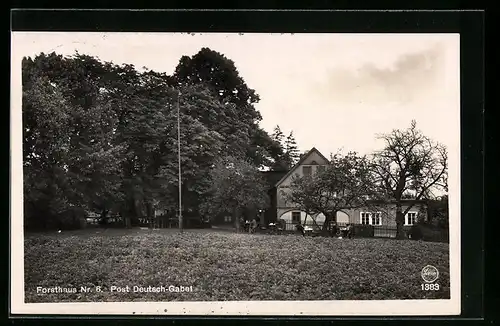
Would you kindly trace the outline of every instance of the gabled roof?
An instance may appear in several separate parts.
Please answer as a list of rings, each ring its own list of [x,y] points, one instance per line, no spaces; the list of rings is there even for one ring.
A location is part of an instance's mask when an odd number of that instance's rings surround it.
[[[314,147],[310,150],[304,155],[301,158],[282,178],[277,182],[273,185],[276,187],[278,186],[294,172],[312,153],[316,153],[322,158],[326,161],[329,162],[329,160],[318,150]]]

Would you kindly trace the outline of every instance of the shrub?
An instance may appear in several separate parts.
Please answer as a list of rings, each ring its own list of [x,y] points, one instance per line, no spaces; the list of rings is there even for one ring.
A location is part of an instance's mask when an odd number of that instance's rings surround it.
[[[421,226],[419,225],[413,225],[410,229],[408,233],[410,239],[415,240],[422,240],[423,238],[423,231]]]
[[[189,218],[186,220],[186,224],[185,227],[188,228],[198,229],[207,228],[211,228],[211,225],[209,221],[203,219],[197,218]]]
[[[419,226],[422,232],[422,240],[426,241],[437,242],[447,242],[449,241],[449,237],[448,228],[441,227],[428,223],[420,223]]]
[[[374,227],[370,225],[355,225],[353,229],[353,234],[358,237],[374,237]]]
[[[57,215],[57,222],[58,228],[64,230],[81,229],[86,227],[86,220],[85,218],[86,214],[84,210],[80,208],[73,207],[66,210],[61,213]]]

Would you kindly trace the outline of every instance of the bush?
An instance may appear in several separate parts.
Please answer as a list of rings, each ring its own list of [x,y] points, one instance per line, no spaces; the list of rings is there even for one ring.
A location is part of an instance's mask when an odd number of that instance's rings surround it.
[[[408,233],[409,238],[413,240],[422,240],[423,238],[423,231],[421,226],[419,225],[413,225],[410,229]]]
[[[86,227],[87,225],[85,212],[78,208],[70,208],[57,214],[53,214],[49,212],[41,212],[35,215],[33,214],[25,213],[24,220],[24,228],[31,231],[50,230],[67,230],[82,229]]]
[[[86,227],[86,214],[83,209],[74,207],[75,208],[70,208],[57,215],[57,225],[59,229],[64,230],[82,229]]]
[[[353,229],[353,235],[359,237],[374,237],[374,227],[370,225],[355,225]]]
[[[186,220],[186,224],[185,227],[187,228],[200,229],[207,228],[211,228],[211,223],[208,221],[198,218],[189,218]]]
[[[419,226],[422,232],[422,240],[426,241],[437,242],[448,242],[449,240],[449,235],[448,228],[445,228],[441,227],[428,223],[420,223]]]

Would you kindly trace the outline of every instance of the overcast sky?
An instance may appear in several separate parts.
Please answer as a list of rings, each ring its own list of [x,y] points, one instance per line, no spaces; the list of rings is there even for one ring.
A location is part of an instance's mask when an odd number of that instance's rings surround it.
[[[374,136],[398,128],[406,128],[414,118],[419,128],[427,135],[444,144],[452,151],[459,150],[459,36],[455,34],[246,34],[208,34],[136,33],[16,33],[13,37],[13,55],[30,56],[54,51],[59,54],[70,55],[76,51],[118,64],[127,63],[169,74],[173,72],[181,56],[195,54],[204,46],[222,53],[235,62],[237,69],[248,85],[260,95],[261,100],[256,106],[262,115],[261,126],[270,133],[277,123],[286,134],[293,130],[301,152],[316,147],[327,156],[341,148],[367,154],[382,147]]]

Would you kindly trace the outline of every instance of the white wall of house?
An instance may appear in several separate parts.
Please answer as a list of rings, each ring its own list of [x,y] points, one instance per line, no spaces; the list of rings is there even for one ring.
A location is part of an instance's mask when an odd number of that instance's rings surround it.
[[[283,194],[290,191],[289,187],[295,176],[304,176],[304,166],[313,174],[317,172],[318,167],[327,165],[328,161],[319,154],[316,150],[312,150],[304,160],[292,170],[292,171],[277,187],[277,215],[278,219],[283,218],[293,229],[292,220],[292,216],[295,205],[286,201]],[[395,208],[394,204],[387,204],[379,207],[348,209],[343,212],[338,212],[336,218],[337,223],[347,224],[348,223],[359,224],[363,221],[366,223],[379,223],[382,225],[395,226]],[[427,220],[427,213],[421,209],[421,205],[417,204],[411,210],[405,217],[405,225],[410,226],[418,220]],[[317,225],[323,225],[325,218],[323,214],[319,214],[315,218]],[[367,219],[361,217],[366,213],[381,216],[378,218],[372,218],[372,215]],[[301,222],[302,224],[306,215],[305,212],[301,212]],[[407,206],[403,203],[403,211]],[[308,216],[308,223],[312,222]],[[299,212],[299,210],[294,211]]]
[[[321,226],[323,225],[325,221],[325,217],[324,214],[320,213],[321,214],[316,215],[315,220],[318,225]]]
[[[295,230],[294,225],[294,221],[293,216],[296,214],[300,214],[300,223],[303,224],[306,219],[306,216],[308,221],[312,221],[311,216],[302,211],[298,210],[292,210],[294,211],[290,211],[286,212],[279,217],[279,219],[283,219],[286,223],[286,229],[289,230]]]
[[[386,226],[395,226],[395,213],[394,208],[388,205],[387,206],[373,209],[367,208],[347,209],[345,212],[343,211],[338,212],[336,218],[337,223],[344,224],[350,223],[353,224],[366,224]],[[293,225],[290,225],[294,222],[293,215],[296,214],[300,214],[300,220],[303,225],[307,214],[304,212],[297,209],[289,208],[287,209],[281,208],[277,210],[279,211],[278,219],[284,219],[288,225],[290,224],[289,228],[293,229]],[[420,211],[420,205],[415,205],[408,213],[405,217],[404,226],[410,226],[415,223],[420,219],[426,219],[426,215]],[[306,224],[313,224],[312,217],[320,227],[322,226],[325,220],[325,216],[321,213],[313,216],[308,215],[307,217]],[[365,219],[361,218],[363,214],[365,214]]]
[[[283,213],[278,219],[282,219],[286,222],[287,226],[287,230],[294,230],[294,219],[293,217],[295,213],[296,215],[300,214],[300,224],[314,225],[314,221],[316,221],[316,224],[320,227],[322,226],[325,220],[325,218],[323,214],[313,215],[309,215],[302,211],[298,210],[293,210]]]
[[[342,211],[338,211],[336,215],[336,222],[339,223],[345,224],[349,223],[349,215],[346,213]]]
[[[309,155],[300,165],[296,167],[294,171],[279,185],[282,186],[289,186],[291,183],[295,175],[302,176],[303,176],[304,171],[303,167],[311,167],[312,173],[315,173],[318,166],[325,165],[329,163],[321,157],[316,151],[312,151]]]
[[[289,187],[295,177],[302,177],[304,174],[304,167],[310,170],[312,174],[317,173],[318,167],[327,165],[328,161],[323,158],[317,151],[311,151],[301,164],[295,167],[293,171],[278,185],[277,190],[277,204],[278,208],[285,209],[278,213],[280,213],[285,210],[294,207],[295,205],[291,203],[286,202],[283,193],[284,192],[286,193],[290,191],[288,187]]]

